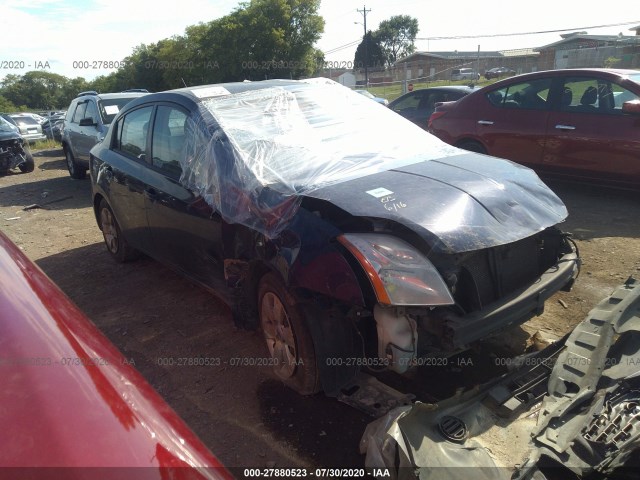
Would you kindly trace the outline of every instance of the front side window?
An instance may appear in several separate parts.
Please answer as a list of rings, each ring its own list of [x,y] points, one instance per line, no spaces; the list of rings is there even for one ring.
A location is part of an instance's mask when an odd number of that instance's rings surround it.
[[[487,93],[487,98],[492,105],[502,108],[526,109],[535,110],[544,110],[548,108],[548,96],[551,84],[551,78],[546,78],[513,84]]]
[[[118,129],[119,136],[116,140],[116,149],[136,158],[144,160],[147,142],[150,118],[153,107],[149,106],[135,110],[128,114],[122,119]]]
[[[85,110],[84,118],[90,118],[94,124],[98,124],[98,112],[96,106],[93,101],[88,101],[86,105],[86,112]]]
[[[85,112],[86,112],[87,102],[82,102],[77,105],[74,115],[72,119],[72,123],[79,123],[82,118],[84,118]]]
[[[408,112],[415,111],[417,108],[421,98],[422,98],[422,92],[416,92],[407,96],[398,102],[393,106],[393,110],[397,112],[402,112],[406,111]]]

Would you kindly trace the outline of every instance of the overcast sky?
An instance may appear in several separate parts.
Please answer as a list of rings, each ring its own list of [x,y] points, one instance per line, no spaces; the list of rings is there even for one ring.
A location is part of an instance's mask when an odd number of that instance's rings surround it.
[[[323,0],[320,12],[326,23],[324,35],[317,46],[326,53],[326,60],[339,63],[353,61],[356,46],[364,32],[362,14],[357,11],[367,7],[367,28],[374,31],[380,22],[394,15],[407,14],[418,19],[420,29],[416,45],[418,50],[433,51],[476,51],[479,45],[483,51],[538,47],[559,40],[560,33],[508,36],[495,35],[570,29],[585,29],[591,34],[633,35],[629,28],[640,24],[640,11],[636,14],[637,0],[616,1],[615,8],[596,8],[597,3],[583,0],[538,0],[534,2],[459,0],[452,1],[372,0],[366,1],[340,0]],[[38,67],[73,78],[80,76],[88,80],[110,71],[92,68],[100,61],[115,62],[129,55],[135,46],[184,33],[185,27],[224,16],[238,5],[238,0],[177,0],[167,9],[167,3],[148,0],[2,0],[0,6],[3,40],[0,50],[0,79],[10,73],[22,74]],[[437,40],[433,37],[488,36],[494,37]],[[90,68],[78,68],[77,61],[89,62]],[[603,28],[593,28],[602,25],[616,25]]]

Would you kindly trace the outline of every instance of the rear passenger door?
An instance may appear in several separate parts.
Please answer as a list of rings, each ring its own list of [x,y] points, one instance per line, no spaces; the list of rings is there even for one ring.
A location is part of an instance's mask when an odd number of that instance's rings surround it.
[[[189,112],[178,105],[169,103],[157,104],[154,116],[151,143],[151,153],[148,182],[144,191],[149,228],[150,248],[153,256],[179,270],[184,274],[203,284],[216,288],[223,275],[223,262],[221,256],[221,225],[220,218],[202,198],[180,184],[181,164],[189,153],[194,151],[194,137],[189,118]]]
[[[633,175],[638,182],[640,168],[640,126],[638,117],[622,113],[622,102],[640,98],[623,87],[607,79],[594,76],[583,75],[563,77],[558,85],[554,111],[550,114],[542,165],[542,170],[550,173],[624,183],[625,178]]]

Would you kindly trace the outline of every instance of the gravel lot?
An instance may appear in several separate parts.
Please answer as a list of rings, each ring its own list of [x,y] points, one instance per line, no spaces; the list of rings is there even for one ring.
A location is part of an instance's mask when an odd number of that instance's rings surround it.
[[[90,206],[90,180],[76,181],[68,176],[61,150],[36,152],[36,170],[28,174],[14,173],[0,179],[0,228],[51,277],[140,371],[216,455],[229,467],[362,467],[365,458],[358,453],[358,443],[367,423],[373,419],[346,405],[324,396],[300,397],[272,377],[268,367],[235,365],[230,359],[266,357],[266,350],[258,333],[234,329],[227,307],[212,296],[147,257],[126,265],[114,264],[105,249]],[[542,337],[557,338],[571,329],[598,302],[631,275],[640,276],[640,196],[636,193],[548,182],[568,206],[570,214],[564,229],[573,232],[583,259],[582,272],[572,293],[559,293],[548,302],[545,314],[497,339],[482,344],[470,355],[473,365],[423,369],[401,384],[396,377],[389,379],[395,386],[405,388],[426,402],[452,394],[458,386],[470,386],[495,373],[495,354],[501,352],[520,353],[532,343],[531,335],[539,331]],[[221,358],[220,366],[168,366],[172,359],[196,357]],[[23,210],[34,203],[44,208]]]

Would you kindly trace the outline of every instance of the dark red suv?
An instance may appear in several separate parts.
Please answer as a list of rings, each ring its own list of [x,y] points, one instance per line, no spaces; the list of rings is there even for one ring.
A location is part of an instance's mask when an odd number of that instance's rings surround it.
[[[640,71],[609,69],[566,69],[525,74],[503,80],[475,92],[458,101],[444,104],[437,108],[429,120],[429,131],[447,143],[472,151],[509,159],[530,167],[542,174],[583,181],[595,181],[621,187],[636,188],[640,185]]]

